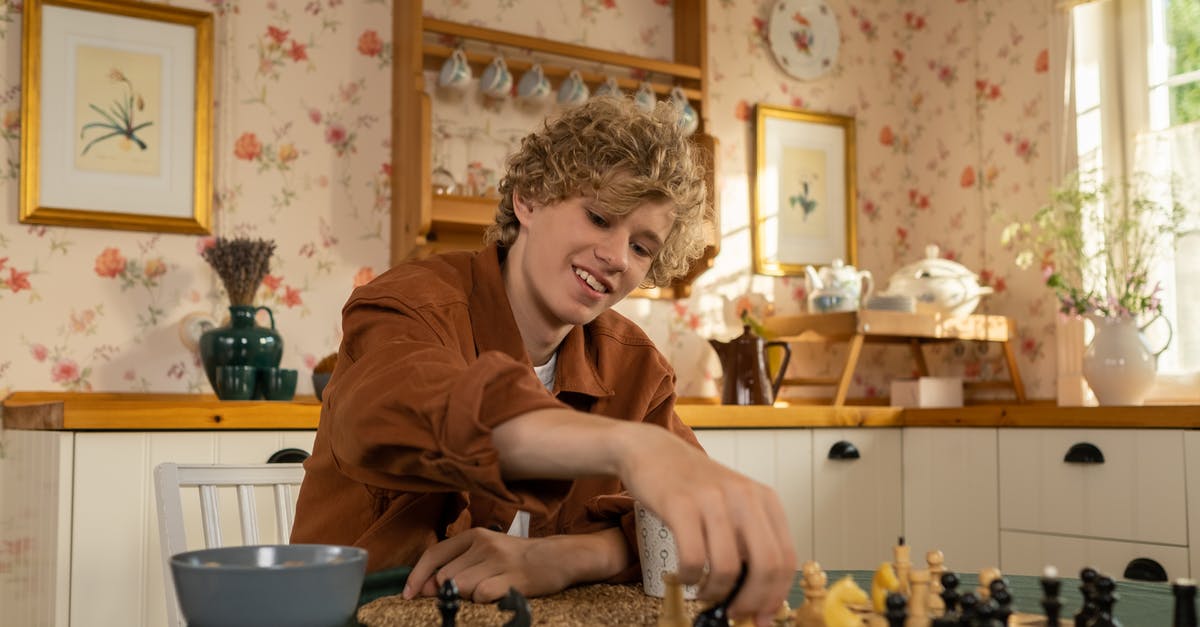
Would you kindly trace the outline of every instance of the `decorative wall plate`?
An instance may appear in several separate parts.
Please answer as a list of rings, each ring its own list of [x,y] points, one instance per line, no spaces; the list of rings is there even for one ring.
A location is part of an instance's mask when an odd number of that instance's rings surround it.
[[[814,79],[831,70],[836,62],[840,44],[840,36],[836,16],[824,0],[779,0],[772,9],[768,26],[768,37],[769,47],[777,63],[791,77],[803,80]]]

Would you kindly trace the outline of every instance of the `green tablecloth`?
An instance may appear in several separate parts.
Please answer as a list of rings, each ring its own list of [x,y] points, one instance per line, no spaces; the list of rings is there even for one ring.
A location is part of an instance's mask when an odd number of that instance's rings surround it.
[[[1117,585],[1118,601],[1115,607],[1115,614],[1125,627],[1166,627],[1170,625],[1173,611],[1173,596],[1169,584],[1119,581]],[[400,593],[411,569],[407,566],[366,575],[359,602],[360,606],[382,597]],[[1035,614],[1042,614],[1040,602],[1043,594],[1037,576],[1006,575],[1015,610]],[[1072,617],[1082,604],[1078,579],[1063,577],[1060,592],[1061,618]],[[869,593],[873,571],[828,571],[828,583],[832,584],[849,573],[859,585]],[[960,593],[974,590],[979,583],[976,574],[964,573],[959,575],[962,582],[958,589]],[[789,594],[789,605],[799,607],[803,601],[799,573]]]

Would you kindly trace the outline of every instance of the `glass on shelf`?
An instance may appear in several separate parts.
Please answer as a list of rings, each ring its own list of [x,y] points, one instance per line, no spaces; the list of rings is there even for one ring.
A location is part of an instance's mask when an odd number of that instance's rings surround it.
[[[439,165],[433,170],[431,178],[431,187],[434,195],[439,195],[456,194],[460,193],[459,185],[455,180],[452,174],[446,169]]]

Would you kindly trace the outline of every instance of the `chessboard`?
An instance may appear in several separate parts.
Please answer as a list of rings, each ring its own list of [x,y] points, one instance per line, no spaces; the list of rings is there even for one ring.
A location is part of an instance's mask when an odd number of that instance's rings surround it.
[[[947,567],[942,551],[928,551],[923,564],[914,565],[903,539],[893,549],[892,560],[882,562],[877,570],[850,574],[827,573],[814,561],[804,562],[791,597],[795,610],[786,603],[777,612],[773,627],[1042,627],[1084,624],[1090,627],[1116,627],[1121,625],[1113,610],[1120,600],[1116,580],[1091,568],[1082,568],[1078,579],[1061,579],[1051,566],[1042,577],[1016,576],[1012,595],[1008,578],[995,568],[959,575]],[[496,604],[478,604],[459,599],[452,582],[447,582],[437,598],[406,600],[398,596],[383,597],[361,607],[356,618],[365,627],[421,626],[464,627],[522,627],[530,625],[581,627],[596,625],[637,625],[659,627],[749,627],[749,622],[732,623],[725,613],[729,598],[712,606],[684,600],[682,586],[668,575],[665,599],[646,596],[639,585],[594,584],[575,587],[554,595],[527,600],[515,590]],[[1196,582],[1178,579],[1167,594],[1166,585],[1123,581],[1120,588],[1129,592],[1130,602],[1143,604],[1125,624],[1132,627],[1166,624],[1173,611],[1176,625],[1196,625]],[[1021,608],[1014,603],[1015,595],[1024,598]],[[1035,589],[1041,598],[1031,601]]]

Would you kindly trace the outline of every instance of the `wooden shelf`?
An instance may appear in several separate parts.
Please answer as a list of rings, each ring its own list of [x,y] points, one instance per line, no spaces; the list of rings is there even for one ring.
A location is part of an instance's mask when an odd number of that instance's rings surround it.
[[[696,65],[665,61],[572,44],[431,18],[425,17],[421,28],[425,31],[503,46],[593,62],[607,65],[618,66],[666,75],[673,78],[700,82],[703,76],[703,69]]]
[[[667,95],[675,87],[681,88],[700,114],[700,126],[693,138],[705,159],[711,212],[718,223],[716,173],[717,142],[707,131],[707,0],[676,0],[674,4],[674,61],[668,61],[550,40],[423,16],[421,0],[399,2],[393,11],[393,102],[391,264],[447,250],[479,249],[484,231],[494,220],[496,199],[432,194],[432,101],[425,89],[425,70],[434,69],[455,50],[444,37],[505,48],[502,53],[509,69],[518,75],[534,65],[533,53],[549,56],[554,60],[539,60],[547,77],[560,79],[576,69],[586,83],[599,84],[607,80],[603,66],[632,69],[645,78],[615,77],[622,90],[635,91],[644,79],[658,95]],[[637,291],[631,296],[653,298],[686,298],[693,280],[712,266],[720,247],[719,229],[714,222],[714,240],[687,275],[666,288]],[[468,62],[479,69],[494,58],[495,53],[463,46]],[[429,41],[428,34],[438,35],[439,41]]]

